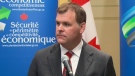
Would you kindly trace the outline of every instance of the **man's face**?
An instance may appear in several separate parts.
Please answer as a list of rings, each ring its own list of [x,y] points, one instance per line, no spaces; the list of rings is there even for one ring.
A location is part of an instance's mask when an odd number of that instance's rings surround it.
[[[71,44],[78,40],[78,38],[79,40],[81,36],[83,31],[84,31],[84,27],[83,29],[82,26],[78,26],[80,25],[76,22],[75,16],[75,12],[70,10],[68,10],[68,11],[62,14],[57,14],[56,21],[56,34],[57,42],[61,44]]]

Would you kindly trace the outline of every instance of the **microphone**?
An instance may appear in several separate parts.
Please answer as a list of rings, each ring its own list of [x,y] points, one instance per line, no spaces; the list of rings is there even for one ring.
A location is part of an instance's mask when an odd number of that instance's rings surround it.
[[[65,66],[68,72],[69,76],[73,76],[73,73],[70,66],[69,61],[69,60],[68,56],[64,55],[63,55],[61,59],[61,61],[64,65],[64,68]]]

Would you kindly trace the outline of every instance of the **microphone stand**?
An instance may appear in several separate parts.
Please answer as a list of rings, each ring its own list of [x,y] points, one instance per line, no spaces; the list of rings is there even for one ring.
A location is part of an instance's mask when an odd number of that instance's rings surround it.
[[[67,70],[66,71],[66,76],[69,76],[69,74]]]
[[[73,76],[73,72],[68,72],[66,67],[66,76]]]

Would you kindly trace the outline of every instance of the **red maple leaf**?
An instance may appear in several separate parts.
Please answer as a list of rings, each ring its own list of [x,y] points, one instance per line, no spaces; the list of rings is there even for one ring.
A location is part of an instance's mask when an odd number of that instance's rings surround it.
[[[27,20],[28,19],[28,15],[24,13],[20,15],[20,18],[23,20]]]
[[[96,37],[94,38],[89,42],[87,43],[95,47],[100,50],[100,45],[97,45],[96,42]]]

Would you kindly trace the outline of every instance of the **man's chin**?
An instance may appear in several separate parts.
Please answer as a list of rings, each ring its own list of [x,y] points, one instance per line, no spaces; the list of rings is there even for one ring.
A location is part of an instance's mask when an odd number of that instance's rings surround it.
[[[65,44],[65,41],[63,40],[57,40],[57,43],[61,44]]]

